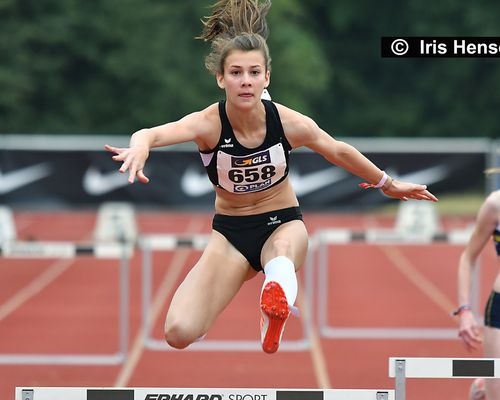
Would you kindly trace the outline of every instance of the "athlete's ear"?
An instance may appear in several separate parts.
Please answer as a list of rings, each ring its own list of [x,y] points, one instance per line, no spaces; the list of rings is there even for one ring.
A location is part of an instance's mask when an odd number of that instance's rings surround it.
[[[266,83],[265,84],[265,88],[267,88],[269,86],[270,82],[270,70],[267,70],[265,75],[265,79]]]
[[[216,74],[216,80],[219,87],[219,88],[224,89],[224,79],[223,74],[217,73]]]

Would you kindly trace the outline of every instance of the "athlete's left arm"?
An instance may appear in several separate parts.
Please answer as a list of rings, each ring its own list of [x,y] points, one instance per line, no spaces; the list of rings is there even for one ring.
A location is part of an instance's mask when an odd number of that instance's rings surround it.
[[[374,184],[377,184],[383,176],[384,172],[354,147],[344,142],[336,140],[321,128],[310,118],[283,106],[279,106],[279,111],[286,137],[293,148],[304,146],[309,148],[322,156],[331,163],[336,165],[365,180]],[[437,198],[428,191],[425,185],[416,184],[392,180],[389,186],[384,188],[384,193],[389,196],[403,200],[414,199],[437,201]]]

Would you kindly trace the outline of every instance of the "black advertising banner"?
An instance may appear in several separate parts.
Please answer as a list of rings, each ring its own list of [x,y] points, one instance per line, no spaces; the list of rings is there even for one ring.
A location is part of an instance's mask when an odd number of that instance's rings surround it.
[[[151,151],[144,173],[152,180],[148,185],[137,183],[130,185],[127,181],[127,174],[120,174],[117,170],[120,165],[111,160],[110,154],[99,150],[38,150],[4,149],[0,148],[0,203],[15,208],[71,208],[92,207],[107,201],[128,201],[139,207],[154,207],[178,209],[213,209],[214,195],[213,189],[207,177],[199,155],[196,151]],[[484,191],[487,154],[479,152],[451,152],[413,153],[409,150],[404,152],[363,152],[367,157],[393,177],[417,183],[427,184],[432,192],[437,195],[466,192],[473,190]],[[315,153],[295,150],[290,157],[290,176],[302,207],[311,210],[362,210],[390,201],[377,190],[363,190],[357,185],[363,181],[342,169],[332,165]]]

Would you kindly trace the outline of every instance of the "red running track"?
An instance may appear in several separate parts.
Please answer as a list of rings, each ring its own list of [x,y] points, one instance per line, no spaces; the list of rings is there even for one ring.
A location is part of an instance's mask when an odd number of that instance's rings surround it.
[[[215,387],[394,388],[394,381],[388,377],[388,358],[392,356],[479,357],[481,353],[467,353],[458,340],[369,340],[316,338],[310,350],[298,352],[279,352],[271,356],[261,352],[220,352],[154,351],[144,349],[138,332],[140,321],[140,254],[136,252],[131,264],[130,314],[131,318],[130,353],[127,364],[114,366],[54,366],[0,365],[0,400],[13,399],[15,386],[121,386],[164,387]],[[118,270],[116,261],[81,257],[74,260],[38,260],[0,259],[0,353],[114,353],[117,349]],[[455,322],[449,315],[449,307],[455,306],[456,266],[461,247],[442,244],[407,246],[382,246],[354,243],[330,248],[329,303],[328,323],[333,326],[350,327],[455,327]],[[17,212],[15,216],[19,239],[87,241],[91,238],[96,216],[93,212],[45,214]],[[258,340],[259,307],[258,302],[262,276],[247,283],[209,332],[207,339],[235,339]],[[153,333],[154,338],[161,338],[165,312],[173,291],[199,255],[198,251],[180,250],[155,253],[154,287],[158,305]],[[140,233],[207,233],[210,229],[210,215],[199,213],[142,213],[138,215]],[[394,222],[389,216],[323,214],[305,213],[305,221],[311,234],[320,228],[343,227],[355,229],[392,226]],[[465,398],[471,380],[408,380],[407,385],[408,398],[442,399],[445,392],[450,399]],[[496,269],[496,258],[492,246],[482,257],[482,297],[484,302]],[[298,339],[303,334],[300,320],[293,318],[287,324],[284,339]],[[460,228],[472,222],[472,218],[443,220],[444,228]]]

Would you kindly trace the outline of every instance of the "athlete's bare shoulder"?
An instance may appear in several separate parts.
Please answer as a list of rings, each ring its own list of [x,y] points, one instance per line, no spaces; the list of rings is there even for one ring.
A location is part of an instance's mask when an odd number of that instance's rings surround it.
[[[278,110],[283,128],[286,136],[292,147],[299,147],[305,145],[314,139],[315,135],[319,134],[319,129],[316,123],[309,117],[281,104],[275,103]]]
[[[189,118],[191,124],[196,131],[196,142],[200,150],[209,150],[215,147],[219,139],[222,126],[221,125],[217,102],[201,110],[188,115],[184,118]]]
[[[500,211],[500,190],[496,190],[489,194],[487,198],[485,199],[484,206],[488,208],[496,211]]]

